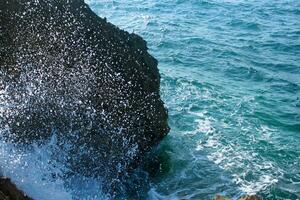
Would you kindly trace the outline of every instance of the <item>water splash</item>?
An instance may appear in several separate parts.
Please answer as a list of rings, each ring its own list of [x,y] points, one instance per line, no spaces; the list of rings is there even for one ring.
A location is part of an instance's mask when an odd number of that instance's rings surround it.
[[[108,196],[101,192],[102,185],[101,180],[90,178],[88,178],[78,174],[77,175],[67,176],[69,170],[66,164],[58,160],[57,158],[68,158],[68,152],[66,151],[71,144],[65,145],[63,150],[58,142],[55,133],[50,139],[43,144],[34,144],[25,147],[0,140],[0,152],[1,174],[7,177],[10,177],[15,184],[29,196],[35,199],[42,199],[46,200],[63,199],[67,200],[78,199],[93,199],[97,200],[108,199]]]

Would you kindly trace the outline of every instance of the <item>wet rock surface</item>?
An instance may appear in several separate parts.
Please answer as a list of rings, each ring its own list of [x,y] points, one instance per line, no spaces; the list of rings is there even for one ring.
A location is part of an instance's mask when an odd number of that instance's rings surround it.
[[[260,200],[260,198],[256,195],[246,195],[244,196],[243,196],[239,199],[242,200]]]
[[[217,195],[212,199],[215,200],[231,200],[229,198],[218,195]]]
[[[146,43],[140,36],[123,31],[93,13],[83,0],[71,0],[67,1],[59,0],[11,0],[0,2],[0,96],[2,104],[0,115],[1,136],[11,142],[24,144],[41,143],[55,134],[59,143],[63,147],[68,146],[68,158],[62,158],[58,155],[53,159],[63,159],[73,171],[88,176],[103,177],[109,185],[119,181],[129,171],[139,165],[144,155],[168,133],[167,112],[159,95],[160,77],[157,66],[157,60],[148,53]]]
[[[239,200],[260,200],[261,198],[259,196],[255,195],[245,195],[241,197],[240,196]],[[212,199],[215,200],[230,200],[230,198],[218,195],[217,195]]]

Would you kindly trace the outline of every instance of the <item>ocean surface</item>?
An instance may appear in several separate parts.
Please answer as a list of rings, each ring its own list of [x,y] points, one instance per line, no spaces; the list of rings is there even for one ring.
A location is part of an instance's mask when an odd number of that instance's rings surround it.
[[[153,200],[179,200],[183,199],[208,200],[219,194],[236,199],[244,194],[259,194],[266,200],[300,199],[300,0],[141,0],[86,0],[93,11],[124,30],[141,35],[147,41],[150,53],[158,59],[161,76],[161,94],[169,113],[170,134],[160,144],[157,151],[162,163],[160,172],[147,176],[148,187],[139,198]],[[44,147],[34,147],[28,152],[19,152],[3,141],[0,142],[0,159],[3,173],[11,178],[27,193],[38,200],[97,199],[105,199],[106,195],[101,193],[101,181],[77,176],[71,180],[64,180],[62,176],[52,177],[53,172],[59,175],[63,173],[63,166],[49,164],[50,154],[54,152],[56,147],[56,139],[55,135]]]

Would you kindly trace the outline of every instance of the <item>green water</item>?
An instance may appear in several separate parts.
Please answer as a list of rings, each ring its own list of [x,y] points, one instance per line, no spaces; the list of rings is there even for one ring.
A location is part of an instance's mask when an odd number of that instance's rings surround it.
[[[141,0],[126,1],[122,0],[92,0],[87,2],[98,15],[105,17],[111,22],[128,31],[138,33],[147,40],[150,51],[159,61],[159,68],[162,76],[161,87],[162,96],[169,110],[170,133],[160,146],[159,152],[166,162],[160,173],[150,179],[151,188],[147,195],[151,199],[211,199],[216,193],[236,198],[243,194],[259,193],[264,199],[300,199],[300,0],[261,1],[225,0],[177,0],[173,1]]]

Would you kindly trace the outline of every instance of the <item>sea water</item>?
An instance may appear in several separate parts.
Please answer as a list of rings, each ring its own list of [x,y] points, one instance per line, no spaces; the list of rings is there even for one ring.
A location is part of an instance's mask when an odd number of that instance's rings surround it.
[[[161,157],[162,169],[157,173],[148,177],[149,185],[143,198],[151,200],[186,199],[212,199],[214,195],[219,194],[235,199],[244,194],[259,194],[265,199],[300,199],[300,0],[294,0],[162,0],[86,0],[90,7],[97,14],[125,30],[139,34],[147,41],[150,53],[158,59],[161,76],[161,94],[169,113],[170,133],[158,147],[157,154]],[[5,164],[1,172],[12,178],[20,188],[36,199],[105,199],[106,195],[101,193],[101,181],[79,176],[68,180],[64,179],[64,166],[50,161],[57,145],[55,134],[44,147],[32,147],[31,150],[22,151],[2,141],[0,145],[0,161]]]

